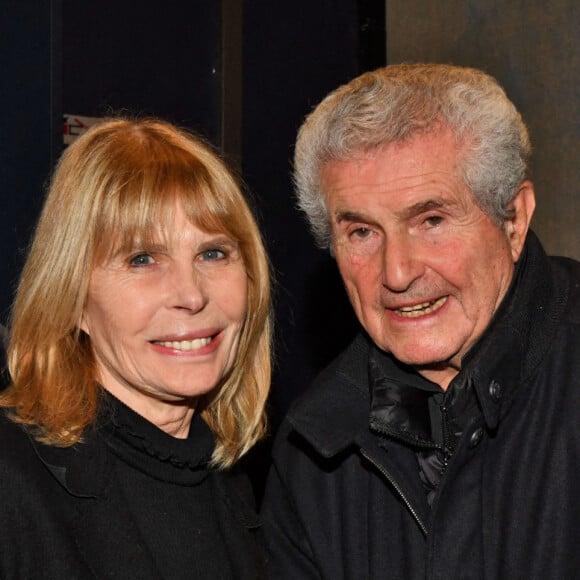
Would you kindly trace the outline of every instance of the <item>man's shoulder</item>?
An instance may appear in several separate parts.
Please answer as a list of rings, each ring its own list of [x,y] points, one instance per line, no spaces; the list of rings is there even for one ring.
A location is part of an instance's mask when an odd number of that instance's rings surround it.
[[[369,395],[367,373],[369,346],[367,338],[359,334],[345,350],[332,361],[317,377],[310,388],[294,402],[286,416],[277,439],[287,441],[298,435],[324,456],[331,456],[345,448],[365,424],[368,417]]]
[[[312,384],[292,405],[289,416],[296,416],[320,407],[326,408],[329,404],[334,405],[355,394],[368,397],[367,380],[367,372],[369,344],[364,335],[359,334],[352,341],[341,353],[337,356],[317,375]]]
[[[560,256],[551,256],[550,258],[558,291],[565,291],[568,295],[565,313],[565,320],[573,324],[580,324],[580,262],[571,258]]]

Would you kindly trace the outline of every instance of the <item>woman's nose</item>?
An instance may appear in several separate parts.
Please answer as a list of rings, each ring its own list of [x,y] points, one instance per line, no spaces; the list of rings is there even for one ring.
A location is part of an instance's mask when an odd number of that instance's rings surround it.
[[[202,275],[197,271],[193,265],[190,264],[186,265],[175,265],[171,270],[169,284],[169,307],[188,310],[194,313],[203,309],[208,301],[207,288]]]

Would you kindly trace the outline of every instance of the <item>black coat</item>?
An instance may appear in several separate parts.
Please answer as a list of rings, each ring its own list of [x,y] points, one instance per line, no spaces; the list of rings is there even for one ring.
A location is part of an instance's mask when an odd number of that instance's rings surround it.
[[[468,421],[430,509],[418,475],[417,456],[408,446],[369,430],[368,340],[361,335],[317,380],[312,390],[293,407],[279,433],[274,450],[274,465],[269,477],[264,502],[265,535],[270,553],[270,577],[278,580],[315,579],[333,580],[438,579],[536,580],[580,578],[580,264],[571,260],[547,258],[532,233],[527,243],[522,274],[509,309],[504,308],[477,345],[477,363],[466,368],[475,390],[479,405]]]
[[[139,532],[116,481],[110,451],[98,436],[88,437],[86,442],[70,448],[58,448],[37,443],[20,427],[0,413],[0,577],[4,580],[57,580],[119,579],[160,580],[153,558],[141,541]],[[254,580],[264,577],[262,555],[256,537],[260,521],[254,510],[250,487],[245,476],[215,471],[209,475],[217,499],[216,506],[219,526],[236,579]]]

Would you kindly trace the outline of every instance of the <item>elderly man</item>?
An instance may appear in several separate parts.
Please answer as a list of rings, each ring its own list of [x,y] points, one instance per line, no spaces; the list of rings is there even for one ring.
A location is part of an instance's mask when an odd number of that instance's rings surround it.
[[[533,186],[526,173],[530,147],[527,131],[516,109],[493,79],[478,70],[442,65],[398,65],[365,74],[330,94],[303,123],[296,146],[295,174],[300,206],[306,213],[318,243],[332,251],[362,330],[352,344],[322,373],[311,390],[293,406],[278,434],[263,509],[272,578],[280,579],[559,579],[580,578],[580,263],[564,258],[548,258],[529,226],[535,205]]]

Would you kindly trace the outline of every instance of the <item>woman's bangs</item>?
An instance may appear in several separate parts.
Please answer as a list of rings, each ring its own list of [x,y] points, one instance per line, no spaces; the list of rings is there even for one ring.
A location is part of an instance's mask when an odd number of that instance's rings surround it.
[[[122,192],[112,193],[104,202],[94,225],[95,236],[94,251],[94,260],[97,264],[108,260],[117,254],[129,252],[138,245],[151,244],[159,235],[159,225],[166,222],[166,215],[169,210],[167,202],[163,202],[164,195],[157,194],[150,196],[145,195],[143,189],[128,185],[124,187]]]
[[[191,222],[202,230],[209,233],[223,233],[231,237],[236,237],[231,230],[232,215],[235,211],[233,204],[223,196],[218,196],[215,190],[215,186],[205,181],[200,181],[195,188],[180,191],[177,196],[182,205],[187,216]]]
[[[216,195],[219,185],[212,183],[207,169],[197,160],[188,159],[188,163],[155,164],[134,173],[126,178],[121,185],[113,188],[105,195],[95,225],[94,262],[98,263],[107,260],[120,253],[127,253],[138,247],[145,248],[154,246],[171,233],[176,205],[180,204],[191,222],[204,231],[224,233],[231,236],[230,225],[235,208],[231,195]]]

